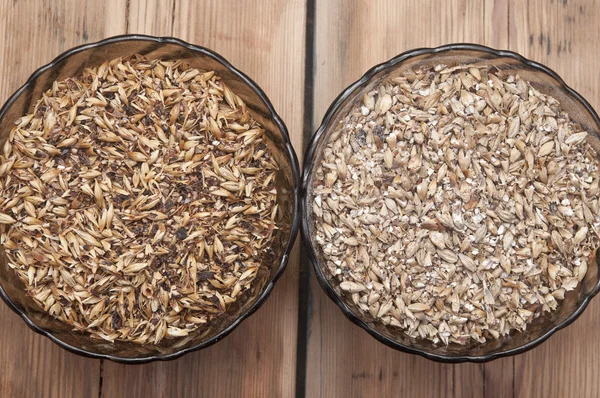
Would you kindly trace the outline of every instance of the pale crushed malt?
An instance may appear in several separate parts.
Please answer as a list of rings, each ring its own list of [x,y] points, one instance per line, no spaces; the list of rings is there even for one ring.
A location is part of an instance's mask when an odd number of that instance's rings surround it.
[[[367,93],[339,124],[327,140],[313,180],[312,207],[317,242],[325,272],[340,282],[338,292],[354,303],[360,311],[382,323],[403,329],[408,336],[446,343],[482,342],[524,328],[544,311],[554,311],[567,291],[573,290],[584,277],[600,243],[598,155],[587,141],[590,137],[562,111],[557,100],[541,93],[518,76],[483,66],[438,66],[432,69],[410,70]]]

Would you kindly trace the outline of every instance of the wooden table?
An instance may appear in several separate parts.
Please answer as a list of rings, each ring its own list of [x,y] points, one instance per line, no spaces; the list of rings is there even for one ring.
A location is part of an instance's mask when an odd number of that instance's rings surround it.
[[[551,67],[600,110],[600,3],[596,0],[469,1],[465,0],[287,0],[273,1],[201,0],[113,0],[86,2],[66,0],[0,0],[0,102],[4,102],[35,69],[71,47],[122,33],[142,33],[160,36],[173,36],[216,50],[258,82],[267,93],[289,128],[298,156],[336,94],[372,66],[406,50],[455,42],[472,42],[515,51]],[[207,349],[171,362],[129,366],[79,357],[65,351],[28,329],[23,322],[4,305],[0,305],[0,397],[152,397],[183,396],[292,397],[451,396],[600,397],[600,343],[596,331],[600,326],[600,299],[594,300],[582,318],[538,348],[522,355],[485,364],[445,365],[395,351],[379,343],[348,321],[319,288],[298,243],[287,271],[264,306],[223,341]]]

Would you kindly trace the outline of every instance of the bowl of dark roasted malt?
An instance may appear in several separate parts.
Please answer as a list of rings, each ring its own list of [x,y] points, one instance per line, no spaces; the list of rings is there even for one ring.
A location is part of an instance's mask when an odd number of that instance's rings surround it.
[[[127,34],[71,49],[36,71],[0,110],[0,296],[33,329],[63,347],[78,354],[128,363],[171,359],[217,342],[253,313],[266,299],[286,265],[298,229],[299,167],[286,127],[259,86],[215,52],[174,39]]]
[[[302,186],[303,236],[318,279],[325,292],[351,320],[380,341],[396,349],[444,362],[485,361],[530,350],[576,319],[600,289],[596,252],[600,244],[600,175],[599,148],[600,118],[588,103],[549,68],[515,54],[467,43],[409,51],[371,69],[333,102],[306,151]]]

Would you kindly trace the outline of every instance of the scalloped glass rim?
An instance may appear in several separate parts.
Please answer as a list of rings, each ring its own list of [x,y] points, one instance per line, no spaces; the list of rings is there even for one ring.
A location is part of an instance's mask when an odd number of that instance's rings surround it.
[[[391,73],[403,64],[421,56],[433,58],[439,55],[447,55],[453,52],[470,52],[477,53],[483,61],[502,58],[533,71],[547,75],[553,82],[555,90],[561,93],[588,118],[590,123],[584,123],[585,128],[594,132],[596,136],[592,144],[598,149],[598,135],[600,131],[600,119],[590,104],[579,94],[568,86],[553,70],[539,63],[529,60],[514,52],[494,49],[476,44],[460,43],[446,45],[435,48],[419,48],[405,52],[386,62],[377,65],[368,70],[361,78],[346,88],[332,103],[326,113],[320,126],[309,142],[305,154],[301,189],[302,237],[318,281],[320,285],[330,299],[340,308],[344,315],[379,341],[397,350],[422,356],[435,361],[452,363],[467,362],[484,362],[503,357],[519,354],[535,347],[548,339],[551,335],[575,321],[588,305],[590,300],[600,291],[600,280],[597,267],[589,269],[585,281],[589,285],[585,295],[580,299],[576,309],[562,321],[551,326],[539,336],[516,347],[501,349],[485,354],[477,354],[463,353],[455,355],[435,351],[436,345],[413,341],[408,344],[393,338],[386,328],[363,318],[364,316],[352,310],[336,291],[331,281],[324,273],[319,264],[319,256],[312,241],[312,214],[310,185],[312,181],[315,159],[328,131],[357,96],[356,95],[387,72]],[[417,347],[414,343],[430,347]]]
[[[29,327],[36,332],[47,337],[62,348],[80,355],[100,359],[106,359],[121,363],[145,363],[157,360],[171,360],[193,351],[208,347],[225,337],[245,319],[256,311],[266,300],[276,282],[286,268],[291,250],[295,241],[299,227],[299,192],[300,170],[298,160],[290,140],[287,128],[262,89],[250,78],[230,64],[227,60],[217,53],[204,47],[191,44],[172,37],[157,37],[145,35],[133,34],[112,37],[96,42],[75,47],[62,53],[51,62],[37,69],[28,79],[6,102],[0,110],[0,132],[9,127],[12,123],[6,120],[7,114],[15,102],[23,95],[28,95],[27,101],[32,102],[32,92],[37,80],[47,72],[52,76],[52,69],[62,62],[67,62],[69,58],[85,51],[96,49],[104,46],[117,45],[128,42],[144,42],[151,48],[158,51],[162,46],[181,47],[180,52],[188,52],[221,67],[235,82],[240,87],[248,89],[248,93],[256,97],[258,105],[246,102],[251,112],[261,109],[265,113],[259,116],[272,125],[273,129],[277,132],[276,143],[281,161],[285,161],[286,181],[290,186],[284,186],[289,213],[285,215],[287,233],[287,237],[279,252],[279,257],[273,258],[273,267],[265,277],[265,285],[252,297],[253,303],[241,307],[240,313],[223,322],[219,327],[223,326],[222,330],[203,341],[193,341],[193,345],[181,348],[176,343],[166,349],[173,352],[150,354],[144,352],[134,357],[122,357],[114,353],[109,354],[90,350],[83,344],[79,345],[67,342],[56,336],[54,330],[50,330],[37,324],[26,314],[24,306],[14,301],[4,287],[0,285],[0,296],[9,307],[22,318]]]

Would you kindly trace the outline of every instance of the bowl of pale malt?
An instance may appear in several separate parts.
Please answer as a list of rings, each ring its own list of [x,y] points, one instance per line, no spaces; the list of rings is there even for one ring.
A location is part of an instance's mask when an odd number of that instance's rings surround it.
[[[409,51],[371,69],[333,102],[307,149],[302,183],[303,235],[317,278],[327,294],[351,320],[380,341],[399,350],[447,362],[484,361],[516,354],[534,347],[577,319],[600,288],[596,251],[600,245],[600,169],[599,146],[600,118],[587,102],[550,69],[514,53],[468,44]]]

